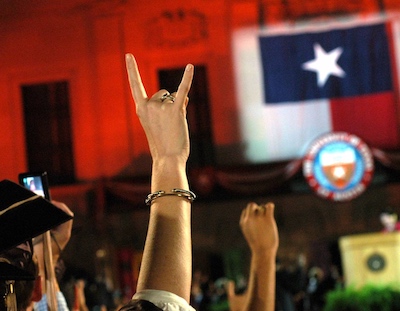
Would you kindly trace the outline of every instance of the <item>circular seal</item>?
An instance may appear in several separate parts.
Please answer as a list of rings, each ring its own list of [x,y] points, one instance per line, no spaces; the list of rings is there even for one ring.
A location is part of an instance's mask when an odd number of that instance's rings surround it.
[[[311,145],[303,161],[303,174],[309,185],[319,196],[335,201],[348,201],[358,196],[364,191],[371,181],[374,170],[374,163],[372,155],[367,145],[357,136],[344,132],[332,132],[318,137]]]
[[[371,271],[376,272],[382,271],[385,267],[386,264],[383,256],[377,253],[374,253],[367,258],[367,266]]]

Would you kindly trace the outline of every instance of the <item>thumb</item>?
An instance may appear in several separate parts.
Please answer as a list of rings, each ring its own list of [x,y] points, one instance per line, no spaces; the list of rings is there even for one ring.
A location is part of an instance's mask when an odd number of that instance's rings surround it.
[[[228,298],[236,296],[235,295],[235,282],[230,280],[230,281],[227,282],[225,286],[226,291],[228,296]]]

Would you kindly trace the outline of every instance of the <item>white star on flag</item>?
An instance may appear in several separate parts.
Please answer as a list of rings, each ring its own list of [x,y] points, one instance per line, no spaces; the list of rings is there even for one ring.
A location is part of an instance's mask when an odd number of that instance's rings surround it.
[[[310,71],[313,71],[317,73],[317,83],[319,87],[323,87],[330,75],[339,77],[343,77],[347,74],[343,70],[337,63],[337,61],[343,52],[343,48],[339,47],[327,53],[317,42],[314,46],[315,59],[309,61],[302,64],[302,69]]]

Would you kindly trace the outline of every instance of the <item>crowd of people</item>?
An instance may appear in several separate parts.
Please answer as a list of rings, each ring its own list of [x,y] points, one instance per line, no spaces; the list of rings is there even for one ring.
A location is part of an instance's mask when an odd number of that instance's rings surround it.
[[[301,262],[302,261],[283,264],[277,257],[276,277],[275,311],[322,311],[326,302],[326,294],[331,291],[339,288],[343,288],[343,279],[336,266],[332,265],[328,272],[319,267]],[[228,311],[232,310],[229,304],[231,298],[238,295],[246,289],[247,284],[245,283],[236,288],[234,282],[225,276],[212,280],[208,274],[197,270],[193,279],[192,290],[192,303],[197,311],[211,311],[215,310],[224,311]],[[303,257],[302,253],[299,257]]]
[[[230,311],[273,311],[277,310],[290,311],[285,305],[285,291],[289,291],[289,302],[295,303],[295,294],[305,289],[287,289],[284,285],[287,271],[279,269],[279,262],[276,257],[279,243],[278,231],[274,216],[274,204],[270,202],[263,204],[251,202],[244,208],[238,221],[251,254],[245,291],[240,293],[236,292],[234,283],[224,281],[217,285],[215,281],[207,280],[208,284],[199,284],[197,279],[192,279],[191,205],[197,196],[190,189],[186,169],[190,149],[189,132],[185,111],[189,101],[188,95],[194,74],[194,65],[187,64],[181,81],[175,93],[162,89],[149,97],[142,82],[137,63],[133,55],[126,53],[126,67],[133,99],[136,107],[136,113],[144,130],[152,159],[151,192],[145,200],[150,209],[149,223],[137,285],[136,292],[129,302],[117,308],[122,311],[141,310],[161,310],[198,311],[209,310],[210,304],[201,303],[203,299],[226,301]],[[0,250],[0,260],[22,269],[29,267],[33,279],[8,282],[13,276],[1,279],[1,294],[5,298],[0,310],[52,310],[46,290],[45,266],[43,256],[43,241],[38,237],[30,237],[29,241],[21,241],[21,245],[5,250]],[[58,265],[60,253],[69,241],[71,235],[72,219],[51,228],[53,262]],[[65,298],[56,281],[56,309],[61,311],[70,309],[84,311],[88,310],[84,293],[85,284],[81,280],[75,284],[75,298],[73,306],[68,306]],[[52,201],[53,206],[72,216],[72,211],[63,203]],[[19,249],[19,258],[11,258],[10,253]],[[16,296],[16,304],[9,301],[11,296]],[[194,290],[203,297],[194,295]],[[18,231],[18,223],[14,229]],[[299,276],[302,281],[305,276]]]

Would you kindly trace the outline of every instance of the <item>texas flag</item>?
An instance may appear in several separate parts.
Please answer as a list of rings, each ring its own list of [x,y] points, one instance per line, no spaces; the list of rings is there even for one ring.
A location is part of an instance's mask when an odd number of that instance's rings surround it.
[[[263,30],[257,29],[242,29],[235,32],[233,40],[233,51],[236,74],[236,85],[243,142],[246,147],[245,155],[250,162],[276,161],[303,157],[312,140],[322,134],[334,131],[344,131],[358,136],[371,147],[386,149],[392,149],[400,146],[398,134],[398,55],[400,55],[400,21],[392,19],[356,19],[321,25],[310,25],[299,27],[284,27]]]

